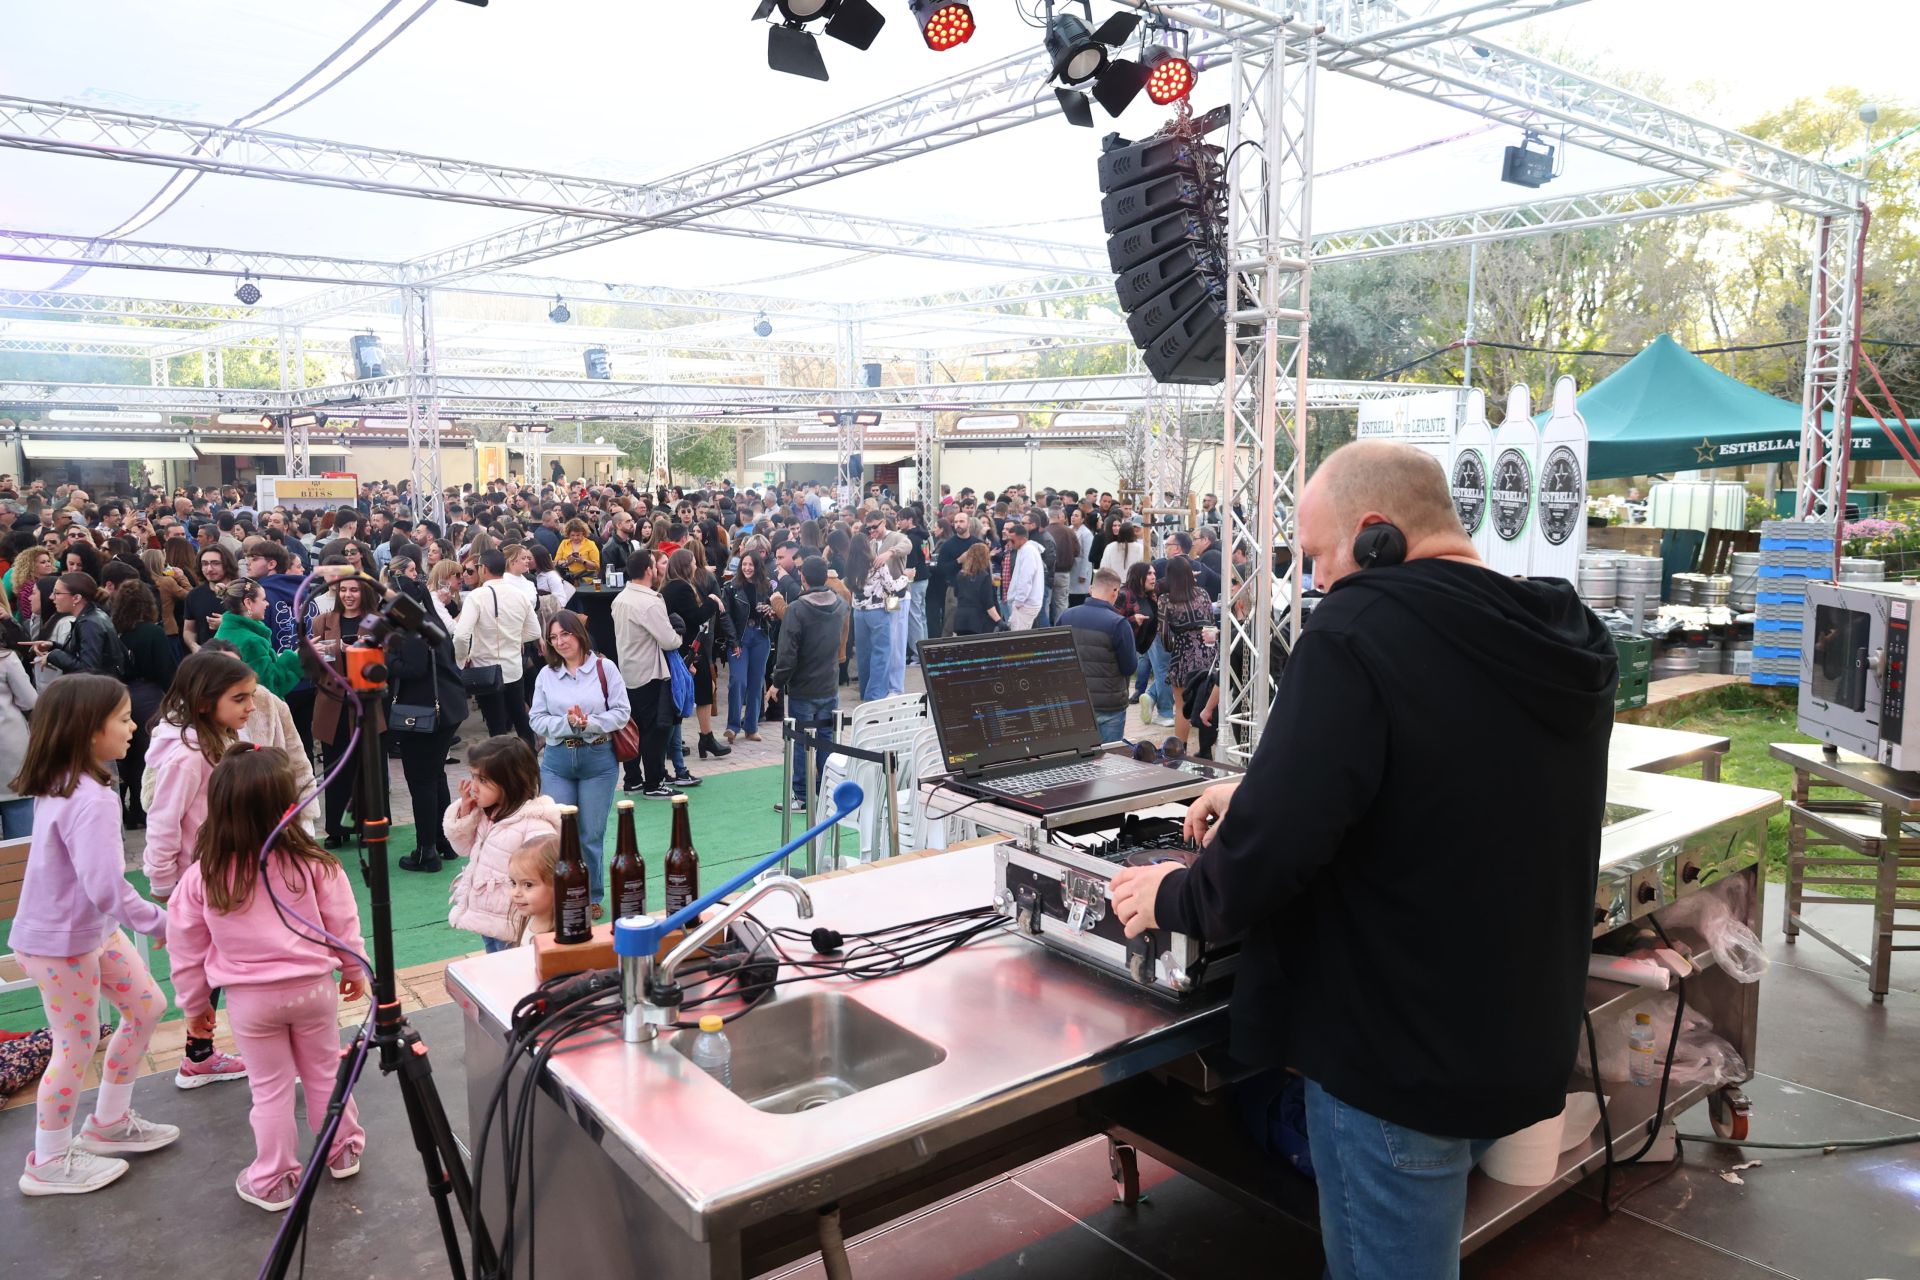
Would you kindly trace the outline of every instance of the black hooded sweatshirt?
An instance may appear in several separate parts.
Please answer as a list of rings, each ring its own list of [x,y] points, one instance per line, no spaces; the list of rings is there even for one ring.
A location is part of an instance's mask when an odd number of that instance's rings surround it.
[[[1469,563],[1424,559],[1344,577],[1314,611],[1289,662],[1261,740],[1213,842],[1191,870],[1167,876],[1155,900],[1159,927],[1216,937],[1245,934],[1231,1007],[1231,1051],[1249,1065],[1294,1067],[1342,1101],[1380,1118],[1438,1136],[1492,1139],[1558,1113],[1563,1107],[1579,1033],[1595,892],[1617,662],[1611,637],[1565,581],[1512,579]]]

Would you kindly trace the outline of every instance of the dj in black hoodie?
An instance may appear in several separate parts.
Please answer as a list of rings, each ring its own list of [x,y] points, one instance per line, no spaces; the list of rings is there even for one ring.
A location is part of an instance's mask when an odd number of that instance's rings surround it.
[[[1349,1106],[1432,1135],[1472,1139],[1502,1136],[1561,1111],[1579,1035],[1598,860],[1617,658],[1609,634],[1564,581],[1512,579],[1473,564],[1426,557],[1344,576],[1314,611],[1284,675],[1261,741],[1212,843],[1191,871],[1168,875],[1153,902],[1158,927],[1219,937],[1244,932],[1242,961],[1231,1003],[1232,1053],[1247,1064],[1295,1068]]]

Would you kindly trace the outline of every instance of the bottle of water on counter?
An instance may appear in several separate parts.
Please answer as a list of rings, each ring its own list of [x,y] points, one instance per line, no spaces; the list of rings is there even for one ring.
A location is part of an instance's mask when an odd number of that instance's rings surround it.
[[[725,1033],[723,1019],[716,1015],[704,1015],[700,1021],[700,1033],[693,1044],[691,1056],[693,1063],[726,1087],[731,1088],[731,1045]]]
[[[1658,1084],[1659,1075],[1655,1034],[1649,1014],[1643,1012],[1635,1015],[1635,1022],[1629,1036],[1628,1065],[1630,1082],[1638,1087]]]

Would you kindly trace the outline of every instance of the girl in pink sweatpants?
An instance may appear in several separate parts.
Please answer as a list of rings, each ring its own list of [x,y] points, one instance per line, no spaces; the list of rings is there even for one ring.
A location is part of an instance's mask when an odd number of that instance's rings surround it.
[[[286,1209],[292,1201],[302,1165],[293,1094],[296,1075],[304,1088],[308,1128],[320,1134],[339,1066],[338,995],[356,998],[364,989],[359,956],[363,949],[357,906],[343,870],[295,821],[276,837],[262,868],[262,850],[272,829],[298,800],[284,752],[242,744],[230,748],[209,778],[206,822],[198,833],[197,854],[169,900],[167,934],[177,1003],[195,1030],[212,1029],[212,989],[225,988],[232,1032],[249,1065],[256,1157],[236,1180],[239,1197],[270,1212]],[[349,1099],[328,1151],[327,1166],[335,1179],[357,1174],[365,1135]]]

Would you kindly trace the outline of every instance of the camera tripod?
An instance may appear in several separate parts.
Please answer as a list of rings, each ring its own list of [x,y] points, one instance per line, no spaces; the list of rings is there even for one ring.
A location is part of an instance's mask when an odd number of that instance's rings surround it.
[[[374,1019],[370,1033],[363,1027],[343,1056],[329,1106],[329,1116],[343,1109],[355,1083],[364,1045],[376,1053],[382,1075],[397,1076],[415,1147],[419,1153],[454,1280],[467,1280],[449,1194],[457,1201],[462,1218],[478,1222],[469,1178],[433,1077],[428,1048],[402,1012],[397,992],[387,851],[391,827],[384,752],[378,737],[368,732],[363,700],[381,695],[386,675],[381,649],[368,646],[348,650],[348,680],[357,696],[351,703],[360,730],[352,804],[361,828],[361,866],[369,891],[372,913]],[[319,1183],[317,1165],[327,1158],[326,1144],[317,1142],[285,1225],[259,1275],[270,1280],[284,1280],[305,1230],[313,1195]],[[498,1271],[491,1240],[483,1225],[474,1244],[483,1276]]]

